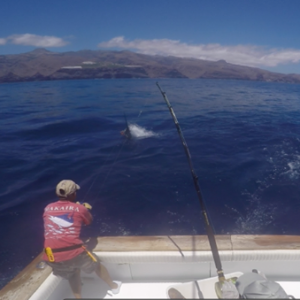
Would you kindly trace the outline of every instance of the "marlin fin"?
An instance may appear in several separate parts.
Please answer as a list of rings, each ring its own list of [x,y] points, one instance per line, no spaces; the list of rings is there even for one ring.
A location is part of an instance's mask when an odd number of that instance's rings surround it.
[[[124,115],[126,126],[126,128],[120,132],[121,134],[122,135],[129,139],[133,138],[132,137],[129,125],[127,119],[125,112]]]

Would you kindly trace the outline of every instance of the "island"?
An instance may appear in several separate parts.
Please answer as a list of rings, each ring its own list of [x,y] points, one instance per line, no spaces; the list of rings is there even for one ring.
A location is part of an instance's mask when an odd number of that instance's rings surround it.
[[[199,78],[216,79],[228,79],[262,81],[269,82],[300,83],[300,74],[284,74],[267,71],[262,69],[232,64],[228,63],[224,60],[214,61],[203,60],[191,58],[183,58],[171,56],[150,55],[146,55],[128,51],[117,51],[85,50],[73,52],[54,52],[39,48],[29,52],[20,54],[8,55],[0,55],[0,83],[32,81],[58,80],[79,79],[101,79],[124,78],[186,78],[195,79]]]

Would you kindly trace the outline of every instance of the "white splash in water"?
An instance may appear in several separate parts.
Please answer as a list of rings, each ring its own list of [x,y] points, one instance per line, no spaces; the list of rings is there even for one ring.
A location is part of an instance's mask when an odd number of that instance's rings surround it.
[[[256,234],[260,232],[265,228],[274,222],[274,219],[277,212],[277,208],[273,205],[263,205],[257,198],[253,203],[249,202],[249,206],[250,205],[245,214],[240,213],[237,209],[225,205],[227,209],[231,209],[230,210],[237,215],[236,216],[235,227],[232,232],[234,234]]]
[[[260,206],[248,211],[249,212],[245,215],[240,215],[236,221],[236,228],[235,230],[238,235],[238,233],[249,234],[254,234],[258,232],[261,232],[261,230],[274,222],[274,218],[273,216],[276,212],[276,207],[259,205]]]
[[[148,138],[148,137],[157,136],[154,132],[146,130],[146,129],[136,124],[129,124],[129,127],[132,137],[139,139]]]
[[[300,164],[300,156],[298,155],[294,155],[293,160],[293,161],[287,163],[287,165],[289,169],[281,174],[282,175],[287,175],[289,178],[294,180],[299,178]],[[285,168],[286,170],[286,167]]]

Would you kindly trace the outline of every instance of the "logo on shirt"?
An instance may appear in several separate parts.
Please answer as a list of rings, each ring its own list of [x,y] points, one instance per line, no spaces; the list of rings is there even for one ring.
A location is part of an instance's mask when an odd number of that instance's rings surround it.
[[[73,216],[68,216],[71,214],[62,214],[64,215],[56,216],[51,216],[50,215],[49,220],[61,227],[66,228],[67,228],[73,225],[74,223]]]

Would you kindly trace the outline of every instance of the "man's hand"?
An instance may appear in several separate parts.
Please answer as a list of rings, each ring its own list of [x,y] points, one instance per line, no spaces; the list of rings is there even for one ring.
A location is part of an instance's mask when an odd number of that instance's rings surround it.
[[[77,204],[81,204],[82,205],[86,208],[90,210],[92,209],[92,206],[88,203],[85,202],[85,203],[76,202]]]
[[[92,208],[92,206],[88,203],[83,203],[82,205],[86,207],[87,209],[91,210]]]

